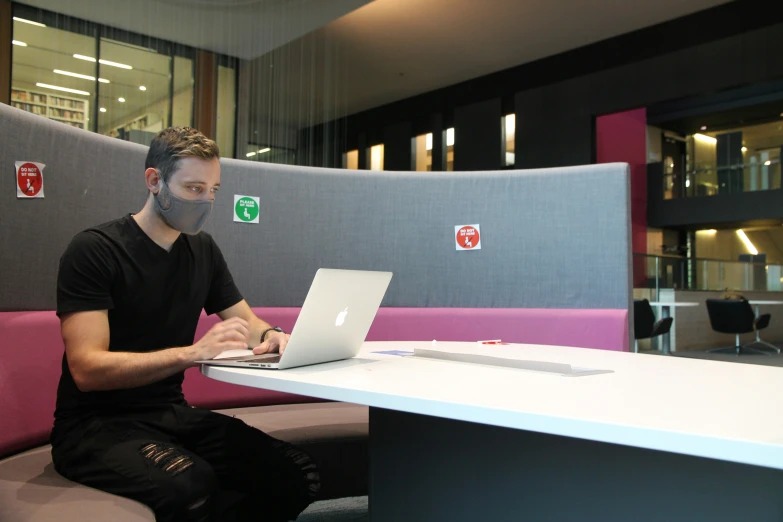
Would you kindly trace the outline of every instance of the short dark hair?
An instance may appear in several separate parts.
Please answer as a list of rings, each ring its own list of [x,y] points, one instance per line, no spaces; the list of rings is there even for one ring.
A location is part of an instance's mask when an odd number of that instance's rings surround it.
[[[164,181],[168,182],[171,176],[176,170],[180,158],[191,157],[196,157],[204,159],[219,159],[220,155],[218,146],[215,141],[208,138],[197,130],[190,127],[170,127],[158,133],[152,141],[145,163],[145,169],[152,168],[157,169]]]

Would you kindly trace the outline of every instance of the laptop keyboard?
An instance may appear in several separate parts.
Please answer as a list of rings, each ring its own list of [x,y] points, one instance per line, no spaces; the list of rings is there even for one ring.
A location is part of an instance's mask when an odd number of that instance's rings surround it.
[[[263,355],[247,359],[243,359],[243,361],[250,362],[278,363],[282,357],[278,354],[266,354],[268,355]]]

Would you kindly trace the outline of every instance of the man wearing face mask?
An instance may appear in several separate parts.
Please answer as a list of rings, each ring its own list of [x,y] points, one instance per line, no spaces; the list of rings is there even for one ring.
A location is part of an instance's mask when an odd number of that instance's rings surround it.
[[[208,359],[228,349],[253,348],[253,353],[283,352],[289,336],[255,316],[237,289],[219,248],[210,235],[200,231],[209,217],[220,182],[219,150],[216,144],[194,129],[177,127],[161,131],[152,142],[143,172],[149,196],[140,212],[77,233],[60,260],[56,303],[65,347],[51,442],[55,470],[73,481],[140,501],[152,508],[158,521],[203,521],[260,520],[273,522],[292,520],[312,502],[319,488],[319,475],[309,455],[233,418],[187,405],[181,387],[185,370],[197,360]],[[197,342],[193,342],[201,309],[222,319]]]

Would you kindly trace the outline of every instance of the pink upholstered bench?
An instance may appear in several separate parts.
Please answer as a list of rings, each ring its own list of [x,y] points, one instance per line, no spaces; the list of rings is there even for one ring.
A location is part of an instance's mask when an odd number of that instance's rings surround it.
[[[58,320],[53,312],[0,312],[0,334],[3,363],[0,367],[0,458],[8,457],[0,461],[0,521],[9,522],[44,520],[154,520],[150,511],[139,504],[72,483],[58,476],[53,470],[47,442],[52,420],[63,349]],[[321,465],[325,498],[366,494],[368,418],[367,407],[325,402],[310,398],[225,384],[205,378],[195,368],[187,371],[183,387],[187,400],[194,405],[223,410],[277,437],[302,445],[312,452]],[[465,341],[500,338],[509,342],[574,346],[610,350],[628,351],[627,310],[495,309],[440,309],[386,308],[380,310],[368,335],[368,340],[442,340]],[[299,308],[258,308],[255,313],[269,322],[290,331],[299,312]],[[203,316],[197,332],[199,339],[219,318]]]

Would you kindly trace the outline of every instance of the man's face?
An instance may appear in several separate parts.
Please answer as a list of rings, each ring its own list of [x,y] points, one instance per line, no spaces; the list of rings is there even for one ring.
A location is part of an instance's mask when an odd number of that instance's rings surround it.
[[[167,184],[171,193],[180,198],[191,200],[214,200],[220,185],[220,165],[217,159],[206,160],[194,157],[187,157],[179,160],[177,169],[171,176]]]

